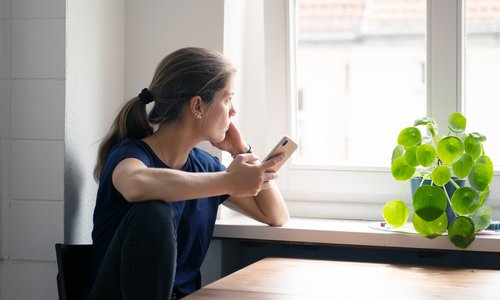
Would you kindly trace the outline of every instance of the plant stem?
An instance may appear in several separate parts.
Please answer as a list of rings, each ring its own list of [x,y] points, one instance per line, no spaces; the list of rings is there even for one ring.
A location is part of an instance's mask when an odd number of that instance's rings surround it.
[[[455,187],[457,189],[461,188],[460,187],[451,177],[450,181]]]
[[[401,199],[401,194],[402,196],[403,191],[406,187],[409,181],[406,181],[403,185],[403,186],[400,191],[398,198]]]
[[[444,191],[447,198],[448,203],[450,206],[451,207],[452,207],[451,200],[449,196],[445,186],[443,185],[442,187]],[[457,217],[457,214],[453,211],[455,210],[451,209],[454,216]],[[445,211],[446,213],[446,209],[445,207]]]
[[[427,179],[431,174],[432,173],[428,173],[424,175],[422,175],[422,179],[420,185],[421,187],[426,179],[427,181]]]

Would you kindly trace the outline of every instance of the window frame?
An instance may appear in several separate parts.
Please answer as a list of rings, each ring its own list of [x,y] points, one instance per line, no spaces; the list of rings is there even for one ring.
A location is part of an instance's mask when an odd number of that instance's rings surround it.
[[[279,186],[287,202],[292,216],[301,217],[317,217],[374,220],[381,218],[380,208],[389,200],[396,198],[403,187],[402,199],[411,204],[409,187],[395,181],[390,173],[390,166],[373,167],[353,166],[316,166],[297,163],[296,156],[292,158],[280,171]],[[427,30],[426,34],[427,76],[427,115],[432,116],[442,127],[451,111],[463,112],[464,108],[464,50],[465,35],[464,24],[465,0],[449,0],[435,1],[427,0]],[[294,56],[296,44],[292,26],[295,15],[296,0],[263,1],[265,86],[265,105],[257,106],[253,109],[266,112],[263,117],[266,124],[273,124],[265,131],[263,146],[268,150],[276,143],[276,139],[284,135],[295,136],[294,123],[295,100]],[[499,191],[492,185],[489,204],[496,211],[500,199]],[[494,181],[499,179],[496,171]]]

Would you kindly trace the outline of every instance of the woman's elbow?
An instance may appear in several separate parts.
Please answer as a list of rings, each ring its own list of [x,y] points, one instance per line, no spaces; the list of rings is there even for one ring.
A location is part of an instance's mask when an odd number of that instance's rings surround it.
[[[137,202],[143,200],[144,196],[139,189],[133,187],[129,187],[129,188],[124,189],[121,191],[119,191],[125,200],[132,203],[133,202]]]
[[[131,177],[130,179],[125,181],[126,182],[114,183],[115,187],[125,200],[129,202],[137,202],[145,199],[146,194],[145,193],[145,188],[141,181],[136,178],[133,181]]]
[[[282,226],[288,222],[290,218],[288,214],[282,216],[273,218],[266,222],[269,226],[278,227]]]

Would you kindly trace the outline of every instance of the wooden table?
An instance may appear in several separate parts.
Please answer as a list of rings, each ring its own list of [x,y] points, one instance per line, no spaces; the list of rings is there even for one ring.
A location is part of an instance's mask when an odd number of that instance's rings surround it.
[[[460,268],[431,267],[370,263],[278,258],[266,258],[206,286],[184,299],[188,300],[211,299],[225,300],[266,299],[278,300],[285,299],[387,299],[402,300],[451,299],[455,300],[466,299],[500,299],[500,271]]]

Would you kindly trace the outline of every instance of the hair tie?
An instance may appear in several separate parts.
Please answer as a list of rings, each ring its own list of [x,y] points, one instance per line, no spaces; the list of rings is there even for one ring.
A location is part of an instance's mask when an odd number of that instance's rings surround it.
[[[154,101],[154,97],[153,96],[147,88],[144,88],[138,96],[143,103],[146,104],[147,104]]]

